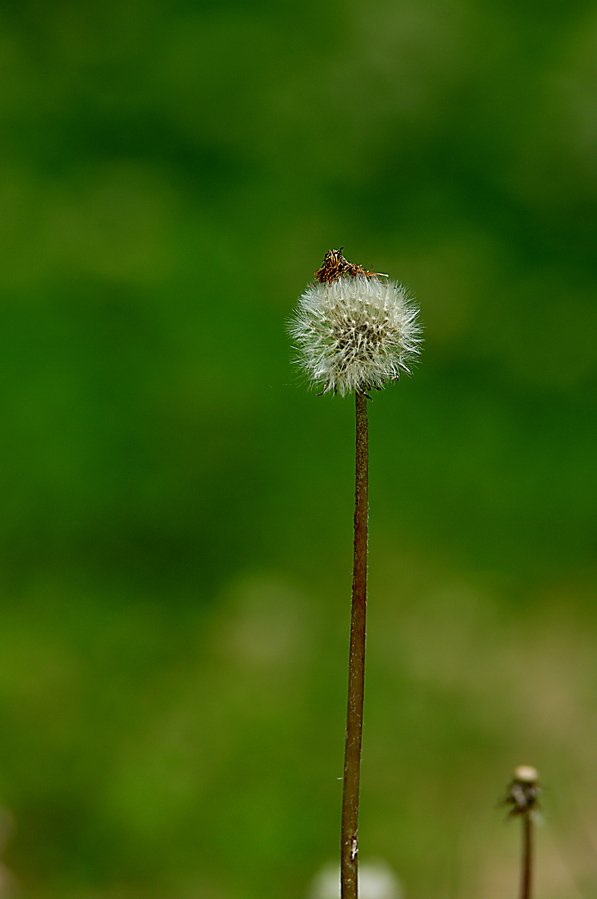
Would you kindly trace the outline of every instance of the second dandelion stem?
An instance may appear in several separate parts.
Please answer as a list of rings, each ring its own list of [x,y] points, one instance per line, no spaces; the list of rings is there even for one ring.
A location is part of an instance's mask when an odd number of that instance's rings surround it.
[[[533,841],[533,820],[531,811],[528,809],[522,817],[523,839],[521,882],[521,899],[531,899],[532,871]]]
[[[358,818],[364,690],[366,624],[367,562],[368,504],[368,446],[367,397],[362,393],[356,393],[356,460],[354,534],[354,558],[348,688],[348,693],[341,838],[341,899],[358,899]]]

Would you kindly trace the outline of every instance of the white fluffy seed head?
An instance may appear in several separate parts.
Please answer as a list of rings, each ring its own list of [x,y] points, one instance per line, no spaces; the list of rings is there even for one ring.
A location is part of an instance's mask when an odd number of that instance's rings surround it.
[[[516,768],[514,772],[514,780],[524,784],[532,784],[537,783],[539,779],[539,775],[537,771],[534,767],[526,765],[521,765]]]
[[[289,328],[298,350],[298,362],[312,381],[321,386],[323,392],[346,394],[382,387],[388,380],[397,379],[401,371],[408,372],[410,361],[420,353],[421,329],[417,321],[418,310],[400,284],[365,275],[339,277],[334,281],[317,282],[308,287],[300,298]]]

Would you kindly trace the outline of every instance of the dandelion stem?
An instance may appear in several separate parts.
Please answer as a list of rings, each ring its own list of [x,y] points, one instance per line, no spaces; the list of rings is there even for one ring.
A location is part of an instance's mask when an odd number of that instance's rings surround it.
[[[521,899],[531,899],[532,871],[533,841],[533,820],[531,811],[528,809],[522,817],[523,840],[522,855],[521,882]]]
[[[509,785],[506,797],[501,804],[508,804],[513,806],[507,818],[520,817],[522,825],[522,843],[520,899],[531,899],[532,878],[534,843],[534,818],[536,811],[540,808],[539,799],[542,789],[537,771],[534,767],[527,765],[520,765],[515,769],[513,778]]]
[[[348,694],[341,836],[341,899],[358,899],[358,820],[364,688],[366,624],[367,539],[368,525],[368,446],[367,397],[362,393],[356,392],[356,459],[354,537],[354,559],[348,684]]]

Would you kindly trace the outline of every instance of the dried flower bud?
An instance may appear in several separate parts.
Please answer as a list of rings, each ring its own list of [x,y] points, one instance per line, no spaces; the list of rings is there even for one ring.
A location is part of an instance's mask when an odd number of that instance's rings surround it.
[[[289,329],[298,346],[299,362],[312,381],[321,385],[323,393],[332,392],[344,395],[354,392],[364,393],[373,388],[380,389],[387,381],[399,378],[400,371],[409,372],[408,363],[419,353],[421,328],[417,321],[418,310],[400,284],[381,280],[376,275],[348,262],[338,251],[329,251],[323,266],[316,274],[317,280],[301,296]],[[334,272],[330,266],[330,254],[334,254]]]

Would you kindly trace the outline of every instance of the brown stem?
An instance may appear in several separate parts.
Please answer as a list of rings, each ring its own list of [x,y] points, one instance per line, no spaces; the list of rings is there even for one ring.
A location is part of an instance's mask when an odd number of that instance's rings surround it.
[[[528,810],[522,817],[523,838],[522,861],[521,884],[521,899],[531,899],[532,870],[533,838],[533,822],[531,813]]]
[[[358,821],[365,662],[367,556],[368,506],[368,446],[367,399],[365,395],[356,393],[356,470],[354,528],[354,558],[348,688],[341,840],[341,899],[358,899]]]

